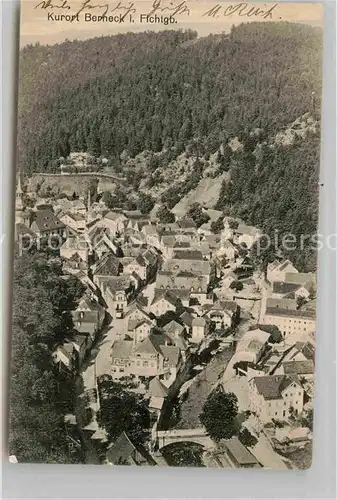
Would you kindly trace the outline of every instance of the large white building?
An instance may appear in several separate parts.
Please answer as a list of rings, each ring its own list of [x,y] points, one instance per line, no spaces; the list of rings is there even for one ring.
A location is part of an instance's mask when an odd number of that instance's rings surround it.
[[[303,409],[304,390],[300,383],[295,378],[285,375],[274,375],[257,377],[250,380],[249,384],[250,388],[249,393],[249,409],[258,415],[259,419],[264,423],[273,420],[287,420],[291,415],[291,413],[298,414],[302,413]]]
[[[310,335],[315,331],[316,325],[316,315],[314,310],[295,310],[278,307],[267,307],[263,320],[265,324],[271,324],[278,327],[284,337],[293,336]]]

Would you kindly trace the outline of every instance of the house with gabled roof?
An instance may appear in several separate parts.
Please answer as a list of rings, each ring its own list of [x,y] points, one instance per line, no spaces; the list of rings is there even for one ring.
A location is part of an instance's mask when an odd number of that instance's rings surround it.
[[[154,295],[152,302],[149,309],[151,313],[153,313],[157,318],[169,311],[175,311],[179,303],[179,299],[175,295],[169,291],[165,290],[156,289]]]
[[[84,214],[70,213],[64,213],[63,215],[59,215],[59,217],[60,221],[64,223],[66,227],[67,227],[76,232],[77,233],[82,233],[85,231],[86,227],[86,218]]]
[[[150,335],[150,333],[154,325],[152,320],[144,318],[134,320],[130,318],[127,323],[127,335],[136,343],[140,342]]]
[[[106,456],[106,465],[124,465],[141,466],[156,465],[155,461],[154,461],[150,455],[145,449],[144,447],[137,446],[133,444],[126,432],[123,432],[116,441],[108,446]]]
[[[144,258],[142,254],[139,254],[138,256],[133,259],[127,265],[123,266],[123,274],[128,275],[130,275],[135,272],[140,278],[141,279],[143,284],[147,282],[148,276],[148,264],[146,260]]]
[[[148,313],[144,310],[144,305],[139,302],[137,297],[137,299],[130,303],[125,313],[124,317],[126,321],[132,320],[151,319]]]
[[[30,228],[38,237],[42,238],[48,238],[54,236],[63,239],[67,239],[67,232],[65,224],[59,219],[54,214],[53,210],[49,209],[37,209],[34,213],[34,218]]]
[[[269,422],[273,420],[280,421],[286,421],[291,415],[293,411],[295,415],[301,414],[303,410],[304,398],[304,390],[297,376],[279,375],[268,375],[252,378],[249,383],[249,407],[250,411],[254,412],[263,423]]]
[[[64,241],[60,248],[60,258],[70,260],[76,253],[84,262],[88,263],[89,251],[89,247],[88,243],[83,235],[79,235],[75,236],[73,235],[68,237],[68,240]]]
[[[110,229],[115,236],[117,236],[123,233],[125,229],[125,224],[126,218],[124,214],[120,212],[112,211],[108,211],[104,216],[97,224],[101,227],[105,227]]]
[[[234,242],[240,245],[245,245],[249,250],[253,245],[262,235],[262,231],[254,226],[250,226],[240,223],[236,229],[235,228]]]
[[[273,298],[295,299],[299,297],[303,297],[308,300],[313,290],[313,286],[312,283],[304,284],[293,283],[283,282],[273,282],[272,295]]]
[[[141,377],[149,377],[158,376],[163,380],[168,380],[172,378],[172,371],[175,377],[176,372],[179,368],[182,360],[179,348],[169,344],[171,343],[171,339],[167,336],[158,334],[152,334],[136,345],[132,355],[130,358],[130,365],[129,370],[131,374]]]
[[[97,286],[101,278],[112,277],[117,277],[121,273],[122,267],[119,259],[112,253],[108,253],[104,255],[99,261],[92,265],[93,279],[94,282]]]
[[[63,269],[65,273],[68,273],[76,275],[81,271],[85,273],[86,274],[88,270],[87,262],[83,260],[83,259],[78,253],[74,253],[69,259],[64,259],[63,264]]]
[[[240,314],[240,309],[237,303],[233,301],[219,299],[213,304],[205,304],[203,307],[203,315],[209,319],[213,323],[216,330],[218,330],[231,327],[238,322]]]
[[[191,342],[195,343],[199,343],[203,341],[207,335],[209,328],[209,322],[206,318],[200,317],[194,317],[192,321],[192,333]]]
[[[163,328],[164,332],[169,335],[172,335],[177,338],[183,335],[186,330],[184,326],[176,321],[172,320],[166,324]]]
[[[123,276],[116,277],[99,277],[97,284],[101,292],[109,313],[113,319],[119,319],[123,318],[128,304],[132,298],[134,293],[134,287],[129,277]]]
[[[190,312],[186,311],[185,311],[179,316],[179,320],[184,326],[188,335],[191,335],[192,333],[192,322],[194,317]]]
[[[267,279],[271,284],[275,282],[286,282],[286,273],[298,273],[298,271],[289,259],[282,261],[275,260],[267,265]]]
[[[70,374],[74,374],[77,367],[77,354],[74,346],[72,342],[67,341],[60,345],[56,348],[52,355],[53,360],[59,367],[60,371]]]
[[[148,392],[149,396],[149,410],[159,416],[164,403],[168,396],[169,390],[158,377],[155,377],[150,380]]]

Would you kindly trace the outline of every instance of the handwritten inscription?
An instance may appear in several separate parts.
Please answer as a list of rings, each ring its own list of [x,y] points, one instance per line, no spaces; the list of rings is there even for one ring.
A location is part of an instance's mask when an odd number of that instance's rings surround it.
[[[125,22],[126,19],[134,23],[133,16],[138,11],[133,1],[125,2],[122,0],[112,4],[103,2],[95,2],[95,0],[83,0],[79,7],[75,7],[71,4],[71,0],[43,0],[35,5],[35,9],[42,9],[48,12],[48,20],[53,20],[80,21],[79,15],[83,13],[85,20],[106,20],[107,16],[111,22]],[[258,18],[266,20],[272,20],[275,12],[279,5],[278,3],[271,5],[265,4],[261,8],[261,4],[257,5],[246,3],[223,4],[217,3],[200,14],[204,17],[216,18],[237,16],[251,18]],[[140,22],[147,22],[155,16],[174,18],[177,16],[190,16],[191,11],[186,0],[179,1],[167,0],[153,0],[149,11],[144,13],[140,14]],[[61,12],[62,10],[63,14],[57,16],[56,12]]]
[[[241,17],[255,17],[272,20],[274,11],[278,6],[278,4],[275,4],[269,7],[265,4],[264,8],[246,3],[239,3],[237,4],[225,5],[217,4],[203,14],[203,16],[218,18],[221,16],[226,17],[231,17],[235,14]]]
[[[131,16],[136,13],[136,8],[134,2],[124,3],[120,1],[112,6],[108,3],[96,3],[91,0],[84,0],[76,10],[72,14],[67,16],[71,22],[76,20],[79,21],[79,15],[82,13],[96,12],[101,16],[105,17],[109,14],[123,12],[120,18],[122,22],[128,15]],[[163,0],[153,0],[150,11],[142,15],[150,17],[156,14],[164,14],[172,17],[178,15],[190,15],[190,11],[185,0],[178,2],[170,1],[168,5],[164,4]],[[51,0],[43,0],[35,5],[35,9],[40,9],[47,10],[48,12],[64,10],[65,11],[74,10],[68,0],[62,0],[59,2],[54,2]],[[56,19],[51,13],[48,17],[51,20]]]

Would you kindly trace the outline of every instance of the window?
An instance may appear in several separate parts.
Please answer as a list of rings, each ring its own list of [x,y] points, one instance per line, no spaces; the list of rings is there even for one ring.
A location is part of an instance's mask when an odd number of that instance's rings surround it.
[[[275,416],[277,416],[277,412],[275,412]]]
[[[137,366],[140,366],[140,361],[137,361]]]
[[[148,367],[148,361],[144,361],[143,364],[144,367]]]
[[[283,417],[287,416],[286,415],[286,411],[284,409],[283,411]]]

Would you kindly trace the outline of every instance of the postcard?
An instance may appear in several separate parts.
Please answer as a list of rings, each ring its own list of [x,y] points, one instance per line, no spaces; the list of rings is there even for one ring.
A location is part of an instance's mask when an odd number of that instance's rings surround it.
[[[313,444],[316,311],[316,256],[322,241],[317,231],[321,124],[323,7],[314,3],[232,3],[186,0],[23,0],[21,7],[15,223],[15,239],[9,445],[11,461],[74,464],[280,469],[310,468]]]

